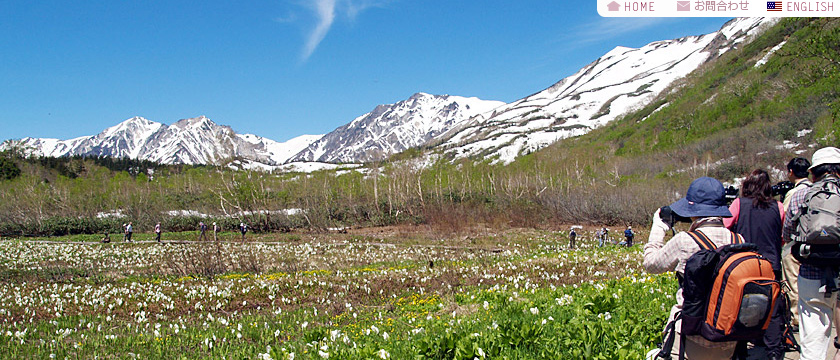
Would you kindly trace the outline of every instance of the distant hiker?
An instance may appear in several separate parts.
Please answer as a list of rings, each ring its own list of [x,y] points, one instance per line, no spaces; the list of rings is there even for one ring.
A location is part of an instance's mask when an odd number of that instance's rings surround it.
[[[685,197],[670,205],[670,209],[679,216],[692,218],[689,232],[700,232],[717,247],[731,244],[733,237],[742,238],[724,227],[722,218],[731,216],[725,202],[723,185],[718,180],[707,177],[701,177],[692,182]],[[659,208],[654,214],[648,242],[644,246],[643,264],[646,271],[654,274],[674,271],[683,276],[688,258],[701,250],[700,246],[688,232],[679,232],[668,241],[664,242],[667,231],[671,229],[671,225],[662,220]],[[676,338],[669,354],[674,359],[679,358],[680,351],[684,351],[685,357],[689,359],[730,359],[734,352],[737,342],[733,341],[721,342],[711,342],[698,335],[685,336],[681,342],[682,327],[675,324]],[[671,309],[668,321],[669,325],[676,318],[683,308],[683,288],[679,287],[676,296],[677,302]],[[656,349],[648,353],[646,358],[651,359],[660,351]]]
[[[573,227],[570,231],[569,236],[569,243],[570,249],[574,249],[575,247],[575,242],[577,234],[576,233],[574,228]]]
[[[216,222],[213,222],[213,227],[214,241],[218,241],[218,237],[217,236],[220,229]]]
[[[156,241],[160,243],[161,241],[161,225],[159,221],[155,226],[154,231],[156,235]]]
[[[122,226],[122,231],[124,236],[123,239],[124,242],[127,241],[128,237],[127,223],[123,223]]]
[[[199,241],[201,241],[203,238],[206,242],[207,239],[206,234],[207,227],[206,224],[202,222],[199,223],[200,230],[200,234],[198,240]]]
[[[243,243],[246,239],[246,234],[248,230],[248,226],[243,222],[241,222],[240,225],[240,230],[242,237],[242,238]]]
[[[126,233],[127,239],[126,241],[130,242],[132,241],[133,227],[131,222],[130,221],[126,227]]]
[[[110,237],[108,232],[106,232],[105,231],[104,236],[101,241],[103,243],[110,243]]]
[[[604,245],[604,228],[599,228],[596,232],[595,234],[596,238],[598,241],[598,245],[599,247],[603,247]]]
[[[631,226],[628,226],[624,233],[625,235],[626,240],[625,244],[627,247],[631,247],[633,245],[634,233]]]

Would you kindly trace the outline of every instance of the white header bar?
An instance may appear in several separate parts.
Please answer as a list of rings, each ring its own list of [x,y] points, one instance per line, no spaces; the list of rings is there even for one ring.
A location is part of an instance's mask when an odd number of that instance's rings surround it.
[[[791,1],[743,0],[596,0],[599,14],[603,17],[840,17],[840,0],[806,1]]]

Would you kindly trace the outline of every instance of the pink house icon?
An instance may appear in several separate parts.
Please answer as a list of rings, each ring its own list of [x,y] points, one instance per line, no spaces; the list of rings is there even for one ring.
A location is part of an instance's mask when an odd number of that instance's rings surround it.
[[[613,1],[607,5],[609,11],[619,11],[621,5],[615,1]]]

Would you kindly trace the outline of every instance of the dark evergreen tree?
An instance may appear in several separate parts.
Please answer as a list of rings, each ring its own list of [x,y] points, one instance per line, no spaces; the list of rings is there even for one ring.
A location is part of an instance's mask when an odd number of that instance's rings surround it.
[[[15,162],[4,155],[0,155],[0,180],[10,180],[15,178],[20,175],[21,171]]]

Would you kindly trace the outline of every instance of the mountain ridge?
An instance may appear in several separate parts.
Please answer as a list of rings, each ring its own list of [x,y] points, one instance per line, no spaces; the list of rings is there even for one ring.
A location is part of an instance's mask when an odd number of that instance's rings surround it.
[[[618,46],[572,75],[561,80],[544,90],[496,109],[492,114],[483,114],[442,135],[431,147],[453,158],[471,157],[494,158],[507,164],[520,155],[540,149],[561,139],[580,135],[605,124],[627,112],[645,105],[672,83],[762,31],[765,24],[775,23],[775,19],[751,18],[730,20],[719,31],[709,34],[652,42],[638,49]]]
[[[303,135],[282,143],[252,134],[236,134],[230,126],[217,124],[205,116],[183,119],[167,125],[136,116],[104,130],[98,134],[66,140],[53,139],[25,138],[20,141],[33,149],[37,155],[54,157],[80,155],[88,155],[122,157],[153,161],[166,164],[220,164],[237,159],[243,159],[267,165],[279,165],[287,161],[289,157],[323,135]]]
[[[643,107],[674,82],[761,32],[763,27],[777,20],[764,18],[732,19],[714,33],[652,42],[639,48],[617,46],[571,75],[542,90],[510,103],[449,95],[432,95],[420,92],[394,104],[383,104],[324,135],[304,135],[282,143],[251,134],[238,134],[229,126],[218,125],[205,116],[180,120],[169,126],[139,117],[130,118],[95,135],[66,140],[26,138],[21,140],[42,156],[97,155],[128,157],[165,163],[202,164],[222,164],[237,160],[246,167],[273,169],[285,164],[307,162],[356,163],[382,159],[411,148],[421,147],[450,158],[479,158],[508,163],[517,157],[540,149],[562,139],[582,135],[615,119],[625,113]]]

